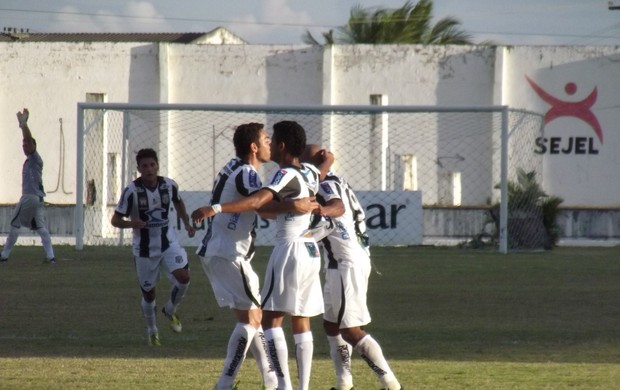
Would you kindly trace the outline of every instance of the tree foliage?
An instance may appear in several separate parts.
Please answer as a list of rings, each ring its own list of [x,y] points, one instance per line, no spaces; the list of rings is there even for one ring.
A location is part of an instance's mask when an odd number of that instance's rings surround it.
[[[332,30],[321,33],[326,45],[341,43],[346,44],[471,44],[470,35],[459,28],[460,23],[457,19],[450,17],[444,18],[432,25],[432,18],[433,0],[420,0],[415,4],[410,0],[401,7],[396,9],[390,9],[378,7],[365,7],[358,5],[352,8],[348,22],[345,26],[339,27],[336,31]],[[302,38],[305,43],[316,45],[320,45],[319,41],[307,30]]]

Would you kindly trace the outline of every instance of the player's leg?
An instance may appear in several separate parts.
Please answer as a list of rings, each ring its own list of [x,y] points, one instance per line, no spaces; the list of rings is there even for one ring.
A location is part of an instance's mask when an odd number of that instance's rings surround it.
[[[341,267],[339,271],[343,286],[344,313],[340,322],[340,332],[344,340],[353,346],[353,350],[361,355],[380,381],[383,389],[401,389],[400,384],[389,366],[377,341],[364,331],[362,327],[368,324],[371,320],[367,305],[367,294],[368,278],[370,274],[370,261],[361,261],[364,256],[360,253],[358,257],[359,261],[350,267]]]
[[[2,261],[7,261],[9,257],[11,251],[17,241],[19,234],[19,230],[21,227],[20,216],[22,212],[23,202],[23,196],[22,198],[15,208],[13,214],[10,224],[10,230],[8,234],[2,251],[1,256]]]
[[[268,349],[265,334],[261,325],[257,330],[255,335],[250,344],[250,350],[256,362],[258,368],[262,376],[264,388],[273,390],[277,388],[278,384],[278,381],[275,370],[268,357]]]
[[[383,354],[382,350],[379,344],[371,335],[367,334],[359,328],[351,328],[347,329],[342,329],[343,338],[352,344],[354,351],[360,354],[363,359],[371,368],[380,381],[383,389],[401,389],[400,385]],[[359,341],[355,342],[363,333],[365,335]]]
[[[342,276],[335,261],[329,263],[325,273],[325,279],[323,292],[325,309],[323,316],[323,327],[327,337],[330,350],[330,356],[335,369],[336,379],[336,386],[331,389],[337,390],[349,390],[353,388],[353,379],[351,365],[351,359],[352,349],[351,345],[344,340],[340,333],[340,324],[345,311],[344,303],[345,293],[343,282],[347,275]]]
[[[295,354],[299,377],[298,380],[298,390],[308,390],[309,388],[310,378],[312,366],[313,350],[314,350],[313,337],[310,326],[310,320],[308,317],[292,316],[291,321],[292,329],[295,342]]]
[[[183,248],[174,246],[168,249],[163,255],[163,262],[168,273],[168,278],[171,282],[171,287],[168,302],[162,307],[162,312],[170,321],[171,330],[179,334],[182,330],[182,325],[179,317],[176,312],[178,307],[185,296],[189,287],[190,281],[189,265],[186,252]]]
[[[267,345],[268,355],[271,365],[275,371],[278,381],[278,389],[287,390],[292,390],[292,384],[288,364],[288,348],[284,332],[282,327],[284,316],[283,312],[263,310],[262,322],[262,326],[265,331],[265,337]]]
[[[156,286],[159,275],[159,270],[160,258],[134,257],[136,272],[142,293],[141,306],[142,312],[147,325],[147,332],[149,344],[156,346],[160,345],[158,330],[156,322]]]
[[[40,198],[35,207],[35,214],[34,218],[32,222],[32,228],[37,232],[41,239],[42,245],[45,252],[46,258],[52,264],[56,263],[56,261],[53,249],[52,242],[50,234],[48,230],[45,226],[45,220],[43,210],[43,202]]]
[[[325,320],[324,319],[323,326],[326,333],[330,350],[330,355],[336,374],[336,385],[332,390],[349,390],[353,388],[353,379],[351,365],[351,359],[352,349],[351,345],[344,340],[340,333],[339,324]]]

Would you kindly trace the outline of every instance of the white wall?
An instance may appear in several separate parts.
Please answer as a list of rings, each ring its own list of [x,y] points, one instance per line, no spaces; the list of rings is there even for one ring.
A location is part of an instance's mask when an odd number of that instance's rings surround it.
[[[3,55],[0,59],[0,126],[4,139],[0,160],[0,170],[4,185],[0,189],[0,203],[15,203],[20,195],[22,162],[21,135],[16,125],[15,112],[23,107],[32,109],[31,126],[46,164],[44,172],[44,185],[48,191],[55,189],[61,175],[68,192],[75,192],[75,157],[76,103],[85,100],[86,93],[104,93],[108,102],[149,103],[153,102],[293,105],[347,104],[366,105],[371,94],[385,94],[391,105],[481,105],[504,104],[545,114],[549,107],[532,89],[525,79],[526,75],[552,95],[570,102],[582,100],[596,87],[598,95],[591,112],[599,121],[605,140],[601,143],[587,123],[573,117],[561,117],[549,123],[545,131],[545,137],[559,137],[566,143],[569,137],[591,138],[597,154],[544,155],[544,187],[549,193],[563,197],[565,206],[620,207],[619,153],[613,153],[620,148],[620,111],[617,107],[620,95],[620,47],[526,47],[500,48],[467,46],[367,45],[335,46],[327,49],[302,46],[206,45],[127,43],[0,43]],[[187,153],[176,153],[172,142],[168,153],[182,156],[167,171],[171,175],[195,163]],[[64,194],[60,189],[49,194],[46,200],[52,203],[69,204],[75,202],[75,194]],[[59,117],[63,120],[65,156],[64,174],[60,172],[60,142]],[[571,81],[578,89],[573,95],[568,95],[564,88]],[[328,130],[321,129],[321,140],[331,141]],[[341,141],[339,146],[341,155],[346,155],[346,142]]]
[[[48,194],[46,201],[53,203],[75,203],[76,104],[86,100],[86,93],[104,93],[110,102],[132,101],[137,102],[156,102],[158,97],[158,87],[155,81],[158,77],[157,56],[157,47],[151,44],[121,43],[1,43],[0,50],[3,54],[0,58],[0,127],[3,139],[0,157],[0,174],[3,178],[3,185],[0,189],[0,203],[16,203],[21,194],[21,168],[25,158],[21,148],[22,136],[16,120],[15,113],[25,107],[29,108],[31,115],[29,122],[31,130],[38,143],[38,149],[45,162],[43,183]],[[60,121],[61,117],[64,135],[65,163],[64,172],[59,172],[61,155]],[[57,186],[59,178],[64,179],[65,189],[73,194],[63,194],[62,183],[56,192],[52,192]]]
[[[505,72],[503,76],[504,84],[504,94],[502,104],[550,115],[559,114],[555,120],[548,117],[544,132],[546,152],[542,153],[544,166],[543,184],[547,193],[562,197],[564,201],[563,205],[594,207],[620,207],[620,108],[620,47],[515,47],[504,50]],[[527,81],[527,76],[543,90],[557,100],[555,112],[552,104],[542,98]],[[577,103],[588,98],[594,92],[592,99],[593,104],[586,105]],[[596,122],[600,125],[602,141],[594,130]],[[575,150],[574,143],[577,138],[583,143],[579,150]],[[551,149],[551,139],[558,143],[558,148]],[[542,152],[543,148],[532,144],[532,149]],[[572,137],[573,147],[569,153],[569,143]]]

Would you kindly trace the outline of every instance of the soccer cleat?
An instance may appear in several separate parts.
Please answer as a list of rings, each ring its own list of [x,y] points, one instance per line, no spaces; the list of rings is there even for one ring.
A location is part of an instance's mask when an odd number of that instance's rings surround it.
[[[166,318],[168,318],[171,322],[170,321],[170,326],[173,331],[177,333],[181,333],[182,331],[182,325],[179,316],[175,313],[171,314],[167,313],[164,306],[162,309],[162,312]]]
[[[0,263],[4,263],[3,264],[8,262],[8,258],[6,258],[0,257]]]
[[[148,342],[150,346],[161,346],[161,345],[158,333],[154,333],[149,335]]]
[[[46,259],[42,262],[45,264],[56,265],[57,263],[56,259],[54,258],[50,259]]]
[[[355,390],[355,387],[351,387],[351,388],[348,389],[350,390]],[[338,390],[334,387],[333,387],[329,390]]]

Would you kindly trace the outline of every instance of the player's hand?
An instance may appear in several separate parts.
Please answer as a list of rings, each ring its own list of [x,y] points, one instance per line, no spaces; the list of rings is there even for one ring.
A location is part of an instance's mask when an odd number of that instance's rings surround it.
[[[141,229],[146,227],[146,222],[140,219],[134,219],[130,220],[130,227],[134,229]]]
[[[186,225],[185,223],[185,230],[187,231],[188,237],[193,238],[196,232],[196,231],[192,224],[191,223],[187,223]]]
[[[199,208],[193,211],[191,215],[191,218],[193,222],[197,224],[201,223],[204,219],[209,218],[215,215],[215,213],[213,209],[209,206],[204,206],[206,207]]]
[[[18,120],[19,126],[21,128],[27,127],[27,123],[29,116],[29,112],[27,108],[24,108],[22,112],[18,112],[16,115]]]
[[[319,153],[322,159],[323,160],[321,161],[326,163],[328,167],[331,167],[335,160],[335,156],[332,152],[325,149],[323,149],[319,151]]]
[[[302,214],[306,214],[314,212],[318,208],[320,207],[319,203],[317,202],[315,197],[307,197],[305,198],[297,199],[293,201],[293,207],[296,213]]]

